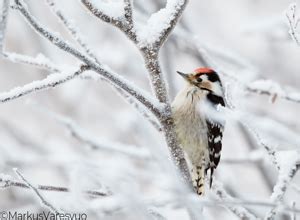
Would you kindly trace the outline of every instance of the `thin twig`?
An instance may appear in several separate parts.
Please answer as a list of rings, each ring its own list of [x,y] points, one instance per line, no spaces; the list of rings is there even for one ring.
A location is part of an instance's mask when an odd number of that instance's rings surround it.
[[[288,157],[284,157],[284,160],[288,160],[288,165],[284,165],[286,166],[284,167],[280,164],[278,165],[279,171],[278,179],[276,185],[274,186],[274,190],[271,196],[271,201],[275,203],[281,203],[286,192],[288,187],[296,174],[299,168],[297,165],[299,159],[298,157],[294,160]],[[274,206],[265,216],[265,220],[270,220],[274,219],[274,218],[277,213],[277,210]],[[296,154],[293,152],[291,152],[292,155]]]
[[[136,158],[145,160],[150,159],[150,154],[144,149],[136,146],[123,144],[124,143],[119,143],[103,139],[99,139],[95,138],[84,129],[82,128],[71,119],[65,116],[59,115],[41,106],[37,106],[39,111],[40,110],[41,110],[48,115],[53,118],[64,126],[66,127],[73,137],[86,144],[92,148],[93,149],[102,150],[110,152],[114,152],[122,154]]]
[[[130,0],[124,0],[125,6],[124,10],[124,14],[119,18],[115,18],[108,15],[103,12],[93,5],[93,3],[89,0],[81,0],[82,3],[86,8],[89,11],[95,16],[104,22],[108,23],[116,27],[122,31],[128,38],[136,44],[138,43],[136,32],[133,26],[132,13],[132,6],[130,2]]]
[[[74,24],[70,21],[62,11],[57,6],[55,0],[45,0],[47,4],[48,4],[52,11],[59,19],[64,25],[73,38],[84,50],[87,55],[92,58],[99,64],[100,64],[95,55],[92,51],[88,44],[83,38],[81,34]]]
[[[215,195],[219,199],[221,203],[224,202],[225,207],[229,209],[231,211],[241,219],[257,219],[259,218],[242,206],[236,206],[225,204],[228,202],[234,201],[234,199],[229,195],[227,193],[220,183],[216,182],[216,180],[214,180],[214,183],[212,187],[212,191]]]
[[[62,212],[57,210],[59,209],[56,208],[42,196],[38,189],[31,184],[16,168],[14,170],[15,172],[20,178],[28,187],[28,188],[32,189],[34,193],[35,193],[42,203],[43,204],[47,207],[52,211],[57,214],[61,213]]]
[[[289,25],[289,33],[292,38],[296,43],[299,47],[300,46],[300,42],[299,37],[300,33],[297,32],[299,23],[300,23],[300,19],[296,14],[297,5],[294,3],[292,3],[287,10],[285,14]]]
[[[1,185],[0,188],[5,189],[11,187],[15,187],[29,189],[30,187],[26,184],[18,181],[12,180],[9,178],[6,179],[0,176],[0,183],[4,183],[4,185]],[[42,185],[38,185],[35,187],[39,190],[45,191],[62,192],[71,192],[70,188],[58,186]],[[109,193],[102,192],[93,190],[87,190],[82,193],[95,197],[101,197],[109,195]]]

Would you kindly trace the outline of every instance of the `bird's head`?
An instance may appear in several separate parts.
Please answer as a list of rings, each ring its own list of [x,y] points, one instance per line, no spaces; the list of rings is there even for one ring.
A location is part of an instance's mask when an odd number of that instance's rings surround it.
[[[190,86],[194,86],[202,90],[207,91],[210,93],[213,93],[217,95],[222,95],[222,86],[221,81],[218,75],[213,69],[207,68],[198,68],[193,71],[194,72],[189,73],[185,73],[178,71],[176,72],[181,76],[187,81]]]

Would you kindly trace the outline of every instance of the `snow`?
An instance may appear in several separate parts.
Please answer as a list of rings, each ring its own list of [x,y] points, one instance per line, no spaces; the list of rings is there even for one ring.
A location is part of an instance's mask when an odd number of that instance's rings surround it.
[[[101,11],[105,14],[113,18],[118,18],[123,16],[124,14],[124,9],[125,5],[123,0],[91,0],[92,4],[100,11]]]
[[[288,184],[289,184],[293,177],[296,171],[296,164],[300,164],[300,154],[299,152],[291,151],[281,151],[276,153],[276,158],[279,169],[279,173],[277,183],[274,188],[271,197],[272,202],[277,202],[277,200],[281,200],[280,199],[286,190]]]
[[[6,187],[9,182],[12,181],[13,178],[9,175],[3,174],[0,173],[0,189]]]
[[[254,89],[252,90],[267,91],[271,93],[271,94],[275,94],[280,95],[280,96],[285,94],[285,92],[278,83],[275,82],[271,80],[259,80],[255,81],[250,84],[249,83],[249,88]]]
[[[5,102],[10,100],[15,99],[24,95],[41,90],[50,88],[54,87],[59,84],[66,82],[78,75],[78,72],[72,72],[68,73],[58,73],[52,74],[46,77],[45,79],[41,80],[33,81],[23,86],[17,87],[14,88],[7,92],[0,93],[0,102]]]
[[[15,63],[22,63],[30,65],[33,65],[41,68],[50,70],[51,71],[58,72],[59,70],[56,65],[49,60],[44,54],[40,53],[38,53],[36,57],[32,57],[25,55],[24,55],[11,52],[10,53],[6,53],[4,54],[6,58]]]
[[[152,14],[148,20],[146,25],[142,25],[139,27],[137,27],[137,33],[138,39],[140,43],[139,46],[141,47],[147,45],[149,45],[155,43],[161,36],[162,38],[162,32],[167,29],[171,26],[171,22],[174,18],[176,15],[176,13],[184,2],[183,0],[169,0],[165,8],[161,9],[157,12]]]
[[[69,84],[55,92],[44,92],[39,99],[42,103],[60,115],[67,115],[72,121],[57,120],[41,115],[33,114],[23,101],[1,104],[0,131],[1,149],[6,153],[0,155],[2,171],[10,174],[11,165],[16,166],[37,183],[70,187],[71,192],[67,193],[46,192],[44,197],[61,209],[76,212],[77,207],[96,218],[135,219],[134,213],[129,207],[141,200],[152,201],[147,204],[140,203],[138,207],[139,211],[152,209],[152,205],[167,219],[188,219],[187,209],[199,211],[204,207],[203,219],[233,219],[232,214],[220,206],[228,206],[238,216],[255,212],[261,220],[266,209],[258,205],[247,211],[247,204],[241,203],[249,197],[257,200],[270,198],[268,179],[274,180],[277,176],[277,171],[269,166],[281,167],[278,185],[274,189],[274,197],[277,201],[284,193],[284,188],[290,179],[289,175],[294,168],[293,164],[286,164],[292,155],[277,151],[291,144],[294,150],[299,147],[299,128],[297,119],[300,103],[290,102],[278,102],[270,107],[260,95],[244,97],[244,93],[249,91],[247,85],[258,77],[276,79],[277,83],[270,80],[260,80],[251,84],[252,88],[268,93],[281,95],[286,99],[300,100],[300,95],[296,91],[291,93],[290,88],[283,86],[282,82],[297,87],[297,60],[299,49],[288,39],[287,26],[282,31],[286,33],[284,41],[275,43],[273,37],[264,32],[259,32],[260,37],[246,37],[230,29],[233,24],[237,27],[244,27],[250,14],[246,12],[250,5],[241,1],[233,3],[190,1],[192,7],[187,8],[185,21],[182,27],[182,35],[174,34],[166,46],[169,50],[161,57],[162,72],[168,75],[168,84],[178,90],[175,70],[192,69],[199,65],[202,56],[205,62],[224,73],[224,85],[228,85],[230,91],[227,95],[234,107],[231,112],[220,109],[228,121],[225,128],[222,158],[229,157],[236,162],[234,166],[222,159],[215,174],[233,194],[237,200],[221,196],[223,200],[216,203],[210,197],[210,192],[204,196],[211,205],[209,209],[197,196],[199,203],[195,205],[187,198],[188,194],[182,185],[174,176],[166,145],[163,134],[150,129],[148,125],[117,97],[109,86],[84,80]],[[43,47],[37,43],[35,33],[26,31],[27,26],[21,22],[14,22],[16,13],[11,14],[8,31],[7,47],[26,54],[44,53],[33,57],[17,54],[11,54],[11,61],[18,63],[25,63],[37,68],[50,69],[51,59],[59,57],[68,66],[74,67],[74,60],[69,59],[65,51],[70,52],[83,62],[93,63],[94,59],[88,51],[90,47],[102,61],[115,69],[122,77],[105,65],[91,66],[98,71],[88,71],[82,74],[78,78],[116,80],[114,87],[128,88],[126,102],[136,105],[137,100],[128,93],[141,96],[162,111],[165,107],[148,92],[149,86],[145,74],[146,70],[138,53],[127,40],[110,25],[101,25],[97,19],[92,22],[89,14],[81,7],[73,7],[66,15],[76,15],[76,22],[63,23],[88,56],[68,44],[62,39],[55,36],[63,36],[70,40],[71,36],[58,34],[52,35],[46,26],[38,25],[48,40],[55,39],[48,45],[41,41]],[[134,25],[150,18],[147,24],[138,28],[140,41],[146,44],[159,42],[164,31],[170,27],[170,21],[176,10],[177,0],[167,2],[167,7],[150,16],[158,8],[157,1],[134,1],[135,10],[134,15],[140,13],[142,18],[134,17]],[[20,90],[12,89],[5,97],[9,100],[44,89],[51,88],[73,77],[71,71],[68,79],[68,71],[62,67],[52,66],[63,70],[61,78],[47,78],[31,83],[33,75],[21,74],[26,72],[26,65],[12,65],[8,57],[0,64],[1,74],[0,86],[11,88],[18,82],[27,82],[32,85],[20,86]],[[29,189],[25,194],[14,186],[11,189],[15,197],[1,190],[0,206],[12,209],[25,207],[18,205],[20,200],[38,210],[39,203],[29,200]],[[251,10],[251,19],[256,17],[258,11],[268,17],[273,13],[278,15],[279,3],[251,4],[255,10]],[[98,189],[99,185],[108,187],[114,196],[106,198],[92,199],[81,194],[82,190]],[[112,5],[120,1],[107,1],[94,0],[95,4],[103,4],[108,10],[98,8],[108,14],[116,14],[118,20],[123,21],[123,10],[110,10]],[[64,33],[55,16],[46,22],[52,29]],[[68,1],[57,1],[57,13],[70,9]],[[38,16],[47,12],[49,8],[35,4],[33,14]],[[275,155],[276,164],[260,163],[270,161],[265,155],[265,149]],[[287,204],[297,200],[296,193],[287,193],[284,197]],[[248,162],[258,163],[260,169],[238,162],[243,159]],[[235,120],[248,124],[251,129],[240,129]],[[63,51],[53,50],[51,43],[58,45]],[[12,34],[22,32],[22,41]],[[172,195],[168,201],[162,201],[163,195]],[[150,113],[141,107],[140,111],[144,115]],[[80,198],[75,197],[74,191],[77,187]],[[298,174],[292,181],[299,185]],[[88,44],[80,43],[80,39],[86,39]],[[277,62],[284,60],[282,56],[291,58],[284,62]],[[65,128],[72,136],[64,135]],[[141,218],[149,218],[146,211]],[[80,29],[86,37],[78,35]],[[260,56],[257,56],[257,48],[260,48]],[[285,70],[288,76],[277,70]],[[198,52],[197,41],[202,49]],[[167,133],[169,139],[173,138],[171,133]],[[194,34],[201,36],[194,40]],[[234,181],[236,174],[240,179]],[[115,51],[123,55],[116,56]],[[252,62],[255,67],[250,67]]]
[[[292,92],[288,94],[288,98],[289,98],[298,102],[300,102],[300,93],[298,92]]]
[[[97,139],[95,135],[90,134],[85,130],[79,126],[73,121],[70,119],[66,117],[61,116],[54,113],[49,112],[53,117],[54,115],[55,119],[64,124],[69,130],[71,134],[72,135],[76,138],[82,141],[86,144],[93,148],[104,150],[110,152],[112,151],[115,152],[134,157],[145,159],[149,159],[150,155],[148,151],[142,148],[138,148],[137,146],[127,145],[122,143],[114,142],[107,140],[103,138],[97,137]]]

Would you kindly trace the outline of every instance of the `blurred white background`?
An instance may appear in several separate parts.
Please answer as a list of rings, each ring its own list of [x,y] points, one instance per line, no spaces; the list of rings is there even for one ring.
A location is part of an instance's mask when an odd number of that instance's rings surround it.
[[[0,107],[0,173],[8,174],[17,179],[12,168],[17,167],[31,183],[49,185],[70,187],[73,193],[42,192],[46,198],[58,207],[71,212],[87,212],[90,219],[145,219],[150,217],[144,214],[148,203],[156,203],[161,214],[168,219],[189,219],[186,211],[174,203],[178,188],[168,170],[168,150],[161,134],[154,129],[133,107],[129,105],[104,81],[84,80],[78,78],[54,88],[30,94],[12,101],[2,103]],[[298,92],[300,83],[300,47],[293,41],[288,33],[289,28],[284,12],[293,1],[250,0],[204,1],[191,0],[185,10],[181,20],[163,47],[159,57],[172,99],[184,83],[177,74],[176,70],[187,72],[199,67],[208,65],[201,58],[203,51],[222,72],[226,72],[239,82],[229,77],[223,77],[231,102],[235,109],[244,113],[262,139],[267,143],[281,151],[299,151],[300,141],[300,103],[277,98],[273,104],[270,97],[245,91],[241,83],[249,85],[257,80],[267,79],[279,84],[286,92]],[[279,173],[271,162],[265,150],[245,128],[233,120],[228,120],[226,127],[221,161],[216,173],[217,180],[222,182],[229,194],[240,199],[269,201]],[[93,16],[81,5],[80,1],[64,0],[57,2],[57,6],[72,20],[100,61],[145,90],[151,92],[146,69],[137,48],[118,30]],[[17,10],[10,9],[5,44],[5,51],[36,57],[41,53],[62,69],[69,69],[79,65],[79,61],[59,49],[37,34],[27,23]],[[53,72],[28,65],[13,62],[3,57],[0,61],[0,87],[1,93],[36,80],[42,79]],[[31,210],[35,212],[44,210],[37,198],[28,190],[17,188],[0,190],[0,210]],[[141,159],[108,150],[95,149],[86,142],[74,137],[66,126],[59,120],[57,115],[71,119],[86,133],[101,145],[115,145],[121,147],[135,147],[152,155],[151,159]],[[44,1],[31,0],[26,1],[32,14],[44,25],[75,45],[76,43]],[[137,26],[143,26],[149,17],[165,5],[166,1],[160,0],[134,0],[134,18]],[[300,177],[297,173],[288,188],[284,198],[287,206],[296,201],[296,207],[300,207]],[[239,219],[224,208],[217,206],[204,209],[205,219]],[[81,194],[81,190],[90,189],[101,189],[108,187],[117,194],[109,198],[91,198]],[[248,208],[260,217],[271,208],[252,206]],[[277,219],[290,219],[287,215],[277,215]],[[119,211],[118,205],[126,207]]]

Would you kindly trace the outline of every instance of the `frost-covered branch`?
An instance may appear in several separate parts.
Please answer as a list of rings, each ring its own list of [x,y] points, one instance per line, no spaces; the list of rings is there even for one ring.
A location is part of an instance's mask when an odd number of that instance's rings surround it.
[[[268,154],[271,161],[277,168],[278,166],[276,158],[276,149],[272,146],[271,146],[264,141],[259,134],[253,127],[249,125],[247,121],[241,119],[241,124],[242,122],[243,126],[247,128],[247,129],[255,139],[260,146],[264,147],[264,148]]]
[[[24,174],[22,174],[15,168],[14,170],[15,172],[19,177],[28,187],[29,188],[33,190],[33,191],[40,200],[42,203],[44,205],[52,211],[57,214],[58,214],[62,211],[58,211],[58,209],[54,207],[51,203],[47,201],[44,197],[35,186],[32,185],[23,175]]]
[[[299,165],[297,166],[300,160],[300,154],[293,152],[277,152],[276,157],[276,158],[278,162],[279,173],[277,182],[275,186],[272,194],[270,198],[271,198],[271,202],[277,203],[281,203],[286,192],[288,187],[296,174],[299,168]],[[273,219],[277,212],[277,208],[273,208],[265,215],[265,220],[269,220]]]
[[[158,211],[152,208],[148,208],[147,211],[155,220],[167,220],[167,218],[166,218],[158,212],[156,212]]]
[[[25,183],[14,180],[9,176],[7,175],[0,174],[0,189],[4,189],[12,187],[22,188],[26,189],[30,189],[30,187],[26,184]],[[70,188],[58,186],[40,185],[37,185],[35,188],[42,191],[64,192],[71,192]],[[84,193],[90,196],[97,197],[101,197],[109,195],[108,193],[92,190],[87,190],[82,193]]]
[[[55,0],[45,0],[51,9],[54,14],[58,17],[72,36],[75,41],[83,48],[86,54],[90,57],[94,59],[97,64],[101,65],[96,56],[90,48],[88,44],[84,39],[84,38],[74,23],[69,20],[63,12],[56,4]],[[120,96],[126,100],[130,104],[144,117],[159,131],[161,131],[161,126],[156,121],[151,114],[147,113],[147,109],[142,107],[140,103],[138,102],[131,96],[121,89],[117,87],[112,83],[110,83],[107,79],[99,77],[110,84]],[[51,63],[46,57],[42,57],[39,55],[36,59],[16,54],[12,54],[11,60],[15,62],[24,63],[36,66],[47,69],[51,71],[60,71],[58,67]],[[85,75],[81,75],[81,78],[86,79],[93,79],[96,77],[90,77],[90,75],[83,74]],[[125,5],[130,5],[127,7],[131,7],[129,0]]]
[[[136,44],[137,42],[138,44],[136,32],[133,27],[132,12],[132,6],[130,2],[130,0],[124,0],[124,2],[111,3],[111,2],[107,3],[99,1],[83,0],[81,0],[82,3],[91,13],[104,22],[108,23],[118,28],[132,41]]]
[[[237,200],[231,197],[224,191],[223,187],[217,186],[214,190],[216,194],[219,198],[218,200],[212,200],[202,199],[196,198],[199,205],[210,207],[222,206],[229,207],[235,207],[235,208],[230,208],[239,216],[247,216],[251,219],[257,219],[251,214],[244,214],[249,212],[241,206],[253,206],[260,207],[279,208],[280,210],[285,212],[300,213],[300,210],[294,207],[290,207],[283,204],[277,204],[269,202],[263,201],[259,201]],[[25,183],[13,180],[13,178],[7,175],[0,174],[0,189],[6,189],[12,187],[27,189],[31,188]],[[37,185],[35,188],[42,191],[70,193],[72,191],[67,187],[44,185]],[[82,192],[88,196],[95,197],[101,197],[110,196],[112,192],[105,192],[93,190],[87,190]],[[242,209],[237,208],[238,207]]]
[[[151,49],[144,50],[143,53],[147,69],[148,69],[151,80],[152,87],[157,98],[161,102],[165,104],[163,111],[161,110],[160,105],[151,98],[147,96],[134,85],[123,78],[104,67],[96,63],[90,58],[81,53],[72,46],[59,37],[49,31],[38,22],[29,12],[25,3],[21,0],[15,0],[17,7],[16,7],[26,19],[33,28],[36,31],[61,49],[71,54],[79,59],[89,66],[93,70],[110,81],[115,85],[119,87],[138,100],[143,104],[159,118],[162,124],[165,137],[175,163],[179,168],[185,180],[190,182],[190,176],[188,167],[185,160],[183,152],[179,145],[175,132],[174,122],[171,116],[171,108],[167,97],[168,97],[165,83],[161,75],[161,69],[158,60],[158,56],[157,49],[155,52]],[[177,21],[178,19],[173,20]]]
[[[59,72],[61,71],[59,67],[50,60],[46,56],[42,54],[38,54],[36,57],[32,57],[20,54],[9,52],[4,52],[3,55],[4,57],[12,62],[17,63],[29,65],[42,69],[45,69],[52,72]]]
[[[160,110],[159,103],[155,102],[151,97],[145,94],[145,92],[139,89],[132,83],[128,81],[124,78],[113,72],[107,67],[99,64],[95,62],[90,58],[86,56],[76,49],[71,45],[65,41],[60,37],[52,33],[44,27],[29,13],[27,5],[21,0],[15,0],[16,7],[26,19],[33,29],[37,31],[41,35],[47,39],[56,46],[62,50],[67,52],[71,54],[86,64],[94,71],[102,76],[108,80],[116,86],[124,90],[128,93],[134,97],[156,115],[160,115]]]
[[[286,11],[286,17],[288,22],[289,28],[289,33],[292,38],[297,44],[299,47],[300,45],[300,39],[299,25],[300,19],[298,15],[296,13],[297,6],[296,3],[292,3]]]
[[[99,62],[96,57],[92,50],[85,41],[83,37],[74,23],[68,19],[61,9],[56,5],[56,1],[54,0],[45,0],[47,4],[48,4],[52,11],[59,19],[64,25],[68,31],[76,41],[84,50],[87,55],[92,58],[99,64]]]
[[[44,111],[49,115],[62,124],[67,128],[73,137],[86,144],[92,148],[93,149],[97,149],[106,151],[119,153],[136,158],[143,159],[143,160],[148,159],[150,159],[150,154],[144,149],[140,148],[136,146],[128,145],[110,141],[108,140],[97,138],[90,134],[84,129],[82,128],[72,120],[71,119],[64,116],[59,115],[46,109],[42,107],[38,108]]]
[[[241,219],[259,219],[255,215],[248,210],[242,206],[238,205],[230,205],[230,202],[234,202],[234,199],[229,195],[227,193],[220,183],[218,183],[215,179],[214,182],[212,186],[212,192],[217,198],[221,203],[221,204],[224,203],[224,206],[234,213],[237,216]],[[229,204],[226,203],[229,202]]]
[[[270,80],[258,80],[256,81],[251,83],[247,85],[246,86],[246,90],[250,92],[266,95],[271,96],[272,102],[273,102],[278,98],[286,99],[286,100],[298,103],[300,103],[300,93],[298,92],[287,92],[277,83]]]
[[[222,163],[228,164],[231,165],[236,165],[234,164],[238,165],[245,164],[262,163],[264,161],[264,157],[260,156],[261,157],[246,157],[234,158],[236,157],[228,158],[224,158],[222,159]]]
[[[162,128],[159,122],[148,109],[125,91],[115,86],[107,80],[104,78],[98,76],[100,75],[95,74],[92,72],[86,72],[85,74],[81,75],[81,77],[82,79],[98,81],[101,80],[106,81],[109,85],[113,86],[112,87],[116,92],[122,98],[129,104],[140,114],[158,131],[161,132],[162,130]]]
[[[85,65],[82,65],[79,70],[69,73],[55,73],[50,75],[44,79],[42,80],[34,81],[25,85],[20,87],[16,87],[7,92],[0,93],[0,102],[7,102],[18,98],[34,92],[51,88],[53,88],[68,81],[69,81],[74,78],[81,74],[85,71],[89,69],[89,67]]]
[[[118,88],[114,88],[116,89],[118,94],[128,103],[136,109],[144,118],[148,120],[148,121],[156,130],[160,132],[162,131],[162,127],[161,126],[157,120],[145,107],[141,105],[134,99],[124,91]]]
[[[129,25],[131,25],[133,28],[133,10],[131,1],[133,0],[124,0],[124,16]]]
[[[147,26],[148,31],[147,29],[144,34],[143,32],[143,37],[146,37],[146,33],[148,35],[146,42],[152,46],[149,47],[156,48],[160,48],[164,42],[165,42],[169,35],[175,27],[185,8],[188,3],[188,0],[168,0],[165,8],[161,9],[160,11],[153,15],[151,17],[148,21]],[[149,36],[150,33],[150,37]],[[150,42],[149,41],[150,38]]]
[[[2,0],[2,4],[1,2],[2,7],[0,13],[1,13],[0,16],[0,54],[3,53],[4,49],[4,43],[6,31],[7,19],[8,19],[9,5],[10,0]]]
[[[165,105],[162,114],[159,115],[159,119],[162,125],[166,140],[173,159],[175,163],[180,170],[183,177],[186,181],[190,182],[190,175],[188,167],[185,160],[183,152],[179,145],[175,131],[175,126],[172,118],[170,102],[168,96],[166,85],[162,75],[162,71],[158,59],[159,52],[162,45],[177,23],[188,1],[186,0],[182,0],[168,1],[166,6],[167,7],[152,15],[147,24],[142,32],[136,33],[133,22],[130,18],[132,17],[132,7],[129,1],[124,1],[123,4],[117,3],[118,5],[117,9],[112,14],[112,5],[109,7],[105,4],[113,4],[111,3],[98,2],[89,0],[81,0],[81,1],[89,11],[101,20],[107,23],[109,23],[117,27],[128,36],[131,41],[136,44],[144,58],[145,65],[149,74],[152,90],[159,102],[164,103]],[[147,39],[151,39],[151,42],[147,41],[144,41],[142,33],[146,33]],[[124,16],[127,12],[131,15]],[[159,18],[162,18],[163,23]]]

